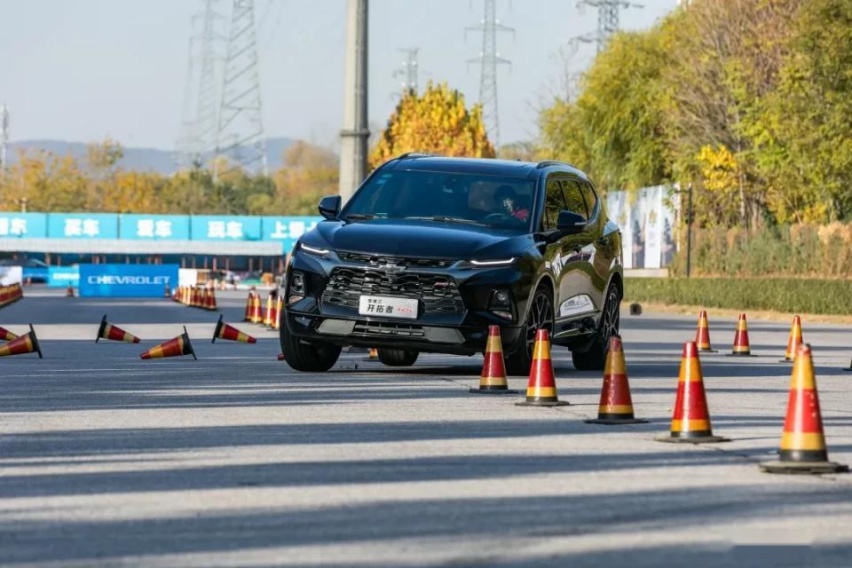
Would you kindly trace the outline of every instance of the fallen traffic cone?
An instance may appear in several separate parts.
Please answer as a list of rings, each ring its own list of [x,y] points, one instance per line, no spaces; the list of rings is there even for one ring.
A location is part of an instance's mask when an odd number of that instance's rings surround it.
[[[370,348],[368,354],[369,355],[362,360],[369,362],[376,361],[378,360],[378,352],[376,348]]]
[[[728,356],[751,356],[746,317],[746,313],[741,313],[738,320],[737,327],[733,344],[732,351]]]
[[[550,354],[550,343],[547,329],[537,329],[536,334],[525,402],[515,403],[520,406],[559,406],[568,405],[568,402],[559,401]]]
[[[614,335],[610,339],[607,355],[597,419],[584,420],[589,423],[610,425],[619,424],[647,423],[647,420],[635,419],[621,338]]]
[[[256,338],[240,331],[234,327],[228,324],[223,322],[223,315],[220,316],[215,329],[212,341],[213,344],[217,338],[240,342],[251,343],[256,343]]]
[[[69,285],[66,290],[66,297],[74,297],[75,295],[74,289],[73,286]]]
[[[0,340],[5,341],[15,340],[18,336],[12,332],[0,326]]]
[[[709,328],[706,310],[702,310],[699,315],[699,319],[696,334],[696,342],[698,350],[702,352],[717,352],[711,346],[709,331]]]
[[[799,316],[795,315],[793,319],[788,340],[787,348],[785,354],[785,358],[779,362],[793,362],[799,347],[803,344],[801,321]]]
[[[101,338],[110,340],[134,343],[139,343],[141,339],[107,322],[105,314],[100,323],[96,339],[97,344]]]
[[[246,303],[244,319],[245,322],[251,322],[252,318],[253,308],[253,299],[254,293],[250,291],[247,296]]]
[[[40,359],[43,358],[38,340],[32,325],[29,325],[30,330],[29,332],[12,340],[4,345],[0,346],[0,357],[37,352]]]
[[[184,327],[184,333],[177,337],[160,344],[146,351],[141,354],[141,359],[147,359],[162,358],[188,355],[192,355],[194,359],[197,359],[191,344],[186,328]]]
[[[471,388],[469,392],[481,394],[517,394],[518,391],[508,389],[507,379],[503,355],[500,331],[500,327],[496,325],[490,325],[484,358],[484,362],[481,374],[480,383],[478,389]]]
[[[279,361],[281,361],[285,360],[285,357],[283,353],[279,353],[277,357],[278,362]]]
[[[815,379],[810,345],[799,345],[794,361],[789,394],[787,412],[780,445],[779,461],[759,464],[763,472],[777,473],[816,474],[848,472],[848,465],[829,462],[824,436],[817,388]]]
[[[696,342],[685,342],[680,369],[677,393],[669,435],[656,437],[656,441],[667,442],[698,443],[725,442],[730,440],[722,437],[713,436],[710,417],[703,384],[703,380]]]

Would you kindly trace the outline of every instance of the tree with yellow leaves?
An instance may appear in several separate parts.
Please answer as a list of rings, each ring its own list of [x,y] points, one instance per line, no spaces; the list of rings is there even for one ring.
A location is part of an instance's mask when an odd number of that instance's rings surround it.
[[[386,161],[405,152],[414,151],[432,152],[448,156],[485,157],[495,157],[495,149],[487,137],[482,117],[482,105],[476,104],[470,110],[466,107],[464,97],[458,90],[452,90],[444,83],[435,86],[431,81],[421,95],[411,90],[403,96],[397,106],[370,157],[370,165],[373,169]]]

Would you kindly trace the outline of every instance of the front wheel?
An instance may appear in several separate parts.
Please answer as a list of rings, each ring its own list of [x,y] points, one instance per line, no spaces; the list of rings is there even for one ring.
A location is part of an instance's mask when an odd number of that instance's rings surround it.
[[[303,342],[286,331],[286,323],[282,321],[280,336],[280,343],[284,359],[291,368],[297,371],[318,373],[328,371],[337,362],[342,347],[323,343],[309,343]]]
[[[534,295],[524,323],[524,344],[518,347],[515,352],[505,358],[506,370],[509,375],[518,376],[529,375],[531,365],[536,333],[538,329],[546,329],[551,336],[554,328],[554,316],[553,305],[550,294],[543,288],[539,288]]]
[[[609,346],[609,341],[612,336],[619,334],[620,320],[620,295],[617,287],[612,286],[607,293],[607,298],[595,338],[587,351],[583,352],[572,352],[572,359],[575,369],[582,371],[593,370],[603,370],[605,366],[607,353]]]

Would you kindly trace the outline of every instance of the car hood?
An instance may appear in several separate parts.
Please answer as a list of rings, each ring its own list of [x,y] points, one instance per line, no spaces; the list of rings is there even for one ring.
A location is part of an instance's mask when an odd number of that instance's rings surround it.
[[[531,241],[531,236],[527,234],[481,226],[414,220],[372,220],[348,223],[327,221],[319,223],[314,230],[302,239],[306,244],[336,250],[402,257],[420,257],[466,259],[493,259],[519,255]]]

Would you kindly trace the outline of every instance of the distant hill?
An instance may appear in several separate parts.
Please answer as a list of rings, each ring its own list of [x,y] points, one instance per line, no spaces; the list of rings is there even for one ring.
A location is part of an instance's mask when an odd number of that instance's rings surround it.
[[[150,171],[166,175],[174,174],[178,169],[177,157],[174,151],[151,148],[125,147],[123,157],[118,164],[125,170]],[[17,160],[18,150],[45,150],[60,156],[69,155],[79,160],[84,160],[86,156],[86,143],[52,140],[24,140],[16,142],[11,142],[9,146],[9,163],[14,164]],[[267,161],[269,170],[273,171],[281,167],[282,161],[282,153],[296,141],[282,137],[267,138]]]

